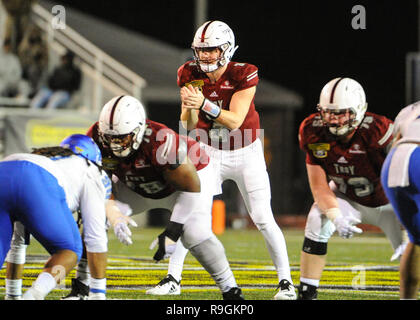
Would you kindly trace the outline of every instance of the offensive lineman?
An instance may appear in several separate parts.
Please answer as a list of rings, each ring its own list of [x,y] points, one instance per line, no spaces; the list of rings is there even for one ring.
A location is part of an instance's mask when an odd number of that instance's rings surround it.
[[[99,144],[103,157],[104,169],[113,175],[113,194],[116,199],[130,206],[134,215],[155,208],[164,208],[172,211],[169,223],[165,230],[152,245],[159,245],[153,259],[159,261],[170,256],[174,250],[177,240],[181,239],[184,244],[212,277],[220,289],[225,300],[243,300],[242,291],[238,287],[226,257],[223,245],[212,232],[210,220],[213,194],[212,183],[207,183],[213,179],[208,164],[209,158],[196,141],[182,137],[164,125],[147,119],[143,105],[135,97],[125,96],[117,96],[106,103],[101,112],[99,121],[90,128],[88,134]],[[107,205],[107,216],[112,222],[127,219],[113,203],[111,199]],[[119,239],[128,236],[127,231],[122,230]]]
[[[68,273],[80,259],[82,251],[82,242],[77,225],[71,212],[80,209],[84,227],[84,235],[89,263],[93,278],[89,299],[105,299],[106,284],[107,240],[105,225],[105,202],[111,194],[111,182],[101,167],[101,152],[91,138],[84,135],[72,135],[63,140],[59,147],[51,147],[36,149],[32,154],[26,153],[13,154],[0,161],[0,223],[2,232],[0,234],[0,266],[2,265],[11,243],[14,222],[19,221],[44,247],[51,255],[36,280],[22,297],[27,300],[42,300]],[[18,299],[19,297],[10,296],[9,299]]]
[[[251,64],[230,61],[237,48],[232,30],[226,23],[219,21],[208,21],[196,30],[192,45],[195,59],[187,62],[178,69],[177,82],[181,88],[180,92],[182,112],[180,117],[183,127],[189,130],[196,129],[197,138],[210,157],[213,175],[216,179],[216,194],[220,194],[223,181],[230,179],[235,181],[242,195],[251,218],[264,237],[278,276],[279,290],[273,299],[280,300],[295,300],[296,296],[292,282],[285,239],[273,216],[270,203],[271,199],[270,185],[264,157],[262,143],[258,137],[260,129],[259,116],[255,109],[254,98],[258,81],[258,68]],[[170,260],[168,274],[156,287],[147,291],[148,294],[179,294],[182,269],[187,250],[180,243]]]
[[[420,283],[420,200],[419,196],[420,192],[420,178],[419,174],[420,154],[420,102],[417,102],[402,109],[396,117],[394,131],[395,141],[394,146],[386,158],[382,168],[381,179],[385,193],[393,206],[399,219],[408,232],[409,241],[400,261],[400,299],[417,299]]]
[[[335,78],[326,84],[321,91],[317,112],[304,119],[299,128],[299,141],[301,149],[306,152],[306,164],[309,183],[314,201],[306,222],[305,237],[301,253],[300,282],[298,289],[298,299],[308,300],[317,298],[317,289],[326,260],[328,241],[336,229],[341,238],[349,238],[363,231],[354,225],[360,222],[380,227],[390,241],[394,251],[393,260],[399,257],[404,249],[403,234],[399,223],[383,191],[380,181],[380,173],[383,162],[392,143],[393,126],[392,121],[383,116],[368,112],[365,94],[361,85],[351,78]]]

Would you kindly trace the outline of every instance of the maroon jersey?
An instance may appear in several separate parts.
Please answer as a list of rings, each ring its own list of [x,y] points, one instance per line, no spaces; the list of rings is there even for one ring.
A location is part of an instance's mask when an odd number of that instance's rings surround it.
[[[180,87],[190,84],[194,86],[200,87],[205,97],[223,109],[228,110],[232,96],[235,92],[249,88],[257,85],[259,80],[258,75],[258,68],[252,64],[233,62],[229,62],[226,70],[221,77],[216,83],[211,83],[209,79],[205,73],[201,72],[194,61],[188,61],[178,69],[177,83]],[[255,109],[254,98],[249,106],[249,110],[240,128],[232,131],[211,119],[203,112],[199,112],[197,128],[206,131],[205,138],[200,134],[200,130],[197,130],[197,140],[199,140],[220,149],[238,149],[248,145],[255,141],[259,134],[259,115]]]
[[[380,177],[382,165],[386,156],[386,148],[392,141],[393,122],[382,115],[366,112],[364,119],[350,141],[345,144],[338,142],[333,134],[329,133],[328,128],[324,126],[319,113],[312,114],[301,123],[299,131],[299,138],[300,148],[306,152],[306,163],[314,165],[320,165],[325,171],[328,177],[335,182],[339,191],[345,194],[348,198],[368,207],[376,207],[388,203],[380,182]]]
[[[91,136],[98,145],[101,150],[104,169],[118,177],[120,181],[124,183],[131,189],[144,197],[155,199],[160,199],[166,197],[175,192],[174,187],[166,182],[163,175],[164,170],[177,168],[177,163],[182,162],[187,154],[189,158],[195,165],[197,171],[205,167],[210,160],[204,150],[200,149],[199,144],[194,140],[178,134],[164,125],[150,120],[146,120],[146,128],[142,142],[137,150],[131,156],[124,158],[119,158],[113,155],[112,151],[101,143],[98,131],[98,121],[88,130],[87,135]]]

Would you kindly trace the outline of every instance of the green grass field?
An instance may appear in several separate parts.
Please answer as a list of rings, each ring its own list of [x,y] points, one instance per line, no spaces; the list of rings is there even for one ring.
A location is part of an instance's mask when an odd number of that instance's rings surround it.
[[[393,252],[388,241],[383,235],[375,233],[366,233],[353,239],[345,240],[335,236],[330,240],[328,251],[328,263],[322,277],[318,296],[319,300],[397,300],[399,283],[398,262],[389,262]],[[109,234],[109,259],[107,275],[107,299],[172,300],[221,300],[221,295],[211,278],[190,254],[186,257],[182,282],[182,293],[178,296],[150,296],[145,294],[145,290],[153,286],[166,275],[167,261],[156,263],[151,259],[154,252],[148,249],[149,244],[163,229],[151,228],[142,229],[134,228],[133,233],[133,245],[125,246],[119,243],[111,230]],[[224,245],[235,276],[247,300],[271,300],[276,292],[277,278],[260,231],[252,229],[246,230],[228,230],[223,234],[218,236]],[[23,282],[24,290],[29,287],[40,271],[47,258],[46,251],[33,239],[28,251]],[[294,284],[299,284],[299,260],[303,237],[303,230],[283,230],[286,239]],[[47,299],[58,299],[69,292],[70,280],[76,272],[72,271],[61,288],[55,290],[48,295]],[[0,272],[0,299],[4,298],[5,270],[4,265]]]

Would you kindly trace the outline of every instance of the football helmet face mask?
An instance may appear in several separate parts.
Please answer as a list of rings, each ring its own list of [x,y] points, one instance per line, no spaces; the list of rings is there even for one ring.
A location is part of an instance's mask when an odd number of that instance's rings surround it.
[[[319,103],[317,108],[321,115],[324,125],[328,127],[330,133],[336,136],[341,137],[348,135],[352,132],[359,126],[363,119],[367,108],[366,96],[362,87],[357,81],[349,78],[335,78],[326,84],[321,91]]]
[[[99,166],[102,166],[102,159],[101,152],[99,148],[92,138],[88,136],[80,134],[74,134],[65,138],[60,144],[61,147],[66,148],[72,150],[75,154],[93,162],[94,163]]]
[[[140,101],[133,97],[129,96],[119,96],[113,98],[105,104],[100,114],[99,121],[99,134],[101,142],[104,146],[110,148],[113,154],[118,157],[127,157],[137,150],[142,142],[146,126],[146,116],[144,108]]]
[[[191,47],[193,51],[195,60],[198,66],[202,72],[212,72],[227,64],[231,59],[238,46],[235,47],[235,38],[232,30],[226,23],[219,21],[207,21],[197,29]],[[212,51],[219,48],[218,56],[214,58],[210,57],[209,51],[214,52]],[[203,56],[202,52],[207,52],[207,54]]]

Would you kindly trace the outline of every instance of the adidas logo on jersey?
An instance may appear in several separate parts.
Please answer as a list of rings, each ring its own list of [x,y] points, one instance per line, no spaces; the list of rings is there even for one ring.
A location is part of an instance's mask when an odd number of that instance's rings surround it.
[[[210,97],[218,97],[218,93],[217,95],[216,91],[213,91],[210,95]]]
[[[346,164],[349,162],[344,158],[346,157],[342,156],[336,161],[339,163]]]

